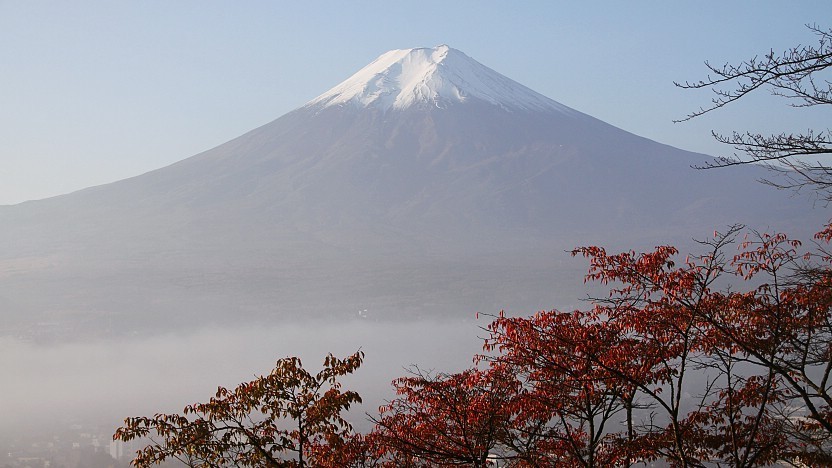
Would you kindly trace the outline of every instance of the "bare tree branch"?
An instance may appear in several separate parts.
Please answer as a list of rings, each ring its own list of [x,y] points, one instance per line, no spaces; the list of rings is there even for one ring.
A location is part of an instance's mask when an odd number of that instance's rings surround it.
[[[742,63],[717,66],[704,62],[709,71],[706,80],[675,82],[676,86],[685,89],[710,89],[713,94],[710,105],[702,107],[675,122],[687,121],[721,108],[759,89],[767,88],[772,95],[788,99],[791,107],[809,107],[832,104],[832,81],[824,74],[832,64],[832,29],[822,29],[815,25],[806,25],[818,38],[818,45],[798,45],[778,54],[772,50],[761,57],[756,56]],[[769,135],[751,132],[733,132],[730,136],[713,132],[715,140],[733,147],[736,152],[733,156],[723,156],[695,167],[699,169],[707,169],[756,163],[760,163],[778,175],[778,180],[763,180],[763,182],[781,189],[801,190],[805,188],[815,191],[819,199],[828,202],[832,201],[832,171],[828,164],[810,158],[832,154],[832,133],[829,129],[823,130],[808,129],[805,133],[784,133]]]

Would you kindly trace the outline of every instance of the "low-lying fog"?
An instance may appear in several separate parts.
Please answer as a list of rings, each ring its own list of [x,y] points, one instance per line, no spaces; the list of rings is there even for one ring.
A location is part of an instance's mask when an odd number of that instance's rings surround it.
[[[417,323],[376,323],[360,320],[336,323],[321,322],[281,325],[265,328],[205,329],[150,337],[48,345],[30,343],[7,337],[0,338],[0,367],[4,376],[0,401],[0,413],[4,421],[0,434],[1,438],[30,434],[48,437],[73,425],[116,428],[126,416],[149,416],[157,412],[179,412],[185,404],[209,400],[219,385],[230,387],[270,371],[279,357],[300,356],[306,369],[318,371],[327,352],[343,357],[361,348],[366,354],[364,365],[352,376],[344,380],[346,388],[358,391],[366,402],[349,417],[358,428],[367,427],[365,413],[375,413],[379,404],[393,395],[389,381],[406,373],[403,368],[413,365],[445,371],[455,371],[471,365],[473,355],[481,350],[483,331],[478,327],[487,325],[488,320],[469,321],[421,321]]]

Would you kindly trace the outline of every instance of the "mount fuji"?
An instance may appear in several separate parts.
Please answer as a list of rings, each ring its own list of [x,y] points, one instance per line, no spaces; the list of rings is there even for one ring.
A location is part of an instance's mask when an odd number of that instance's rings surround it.
[[[5,286],[0,298],[5,324],[0,332],[29,335],[122,333],[153,328],[309,318],[380,319],[471,316],[476,310],[531,312],[539,308],[570,305],[580,296],[583,262],[568,257],[563,250],[596,242],[616,248],[648,248],[661,243],[684,244],[733,223],[791,232],[819,228],[826,215],[801,199],[792,198],[755,182],[761,171],[753,167],[704,172],[690,169],[709,157],[676,149],[627,132],[540,95],[447,46],[389,51],[342,83],[288,114],[222,145],[169,166],[139,176],[53,198],[0,207],[0,276]]]

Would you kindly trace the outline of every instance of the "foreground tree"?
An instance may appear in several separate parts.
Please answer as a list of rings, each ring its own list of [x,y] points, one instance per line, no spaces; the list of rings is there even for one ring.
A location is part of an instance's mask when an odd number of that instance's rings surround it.
[[[375,420],[376,427],[374,435],[384,456],[395,466],[445,466],[462,465],[482,468],[490,465],[490,457],[500,452],[497,448],[507,427],[508,405],[516,389],[513,376],[496,370],[486,371],[471,369],[455,374],[431,374],[416,369],[411,376],[399,378],[393,382],[398,397],[381,408],[381,416]]]
[[[158,414],[152,417],[129,417],[114,435],[114,440],[148,439],[151,443],[138,452],[131,464],[138,467],[148,467],[174,458],[190,467],[266,466],[279,467],[320,466],[314,456],[327,452],[320,447],[328,445],[346,445],[353,429],[341,414],[353,404],[362,402],[360,396],[354,391],[342,391],[338,378],[354,372],[363,362],[363,353],[359,351],[343,360],[328,354],[321,371],[314,375],[303,368],[300,358],[292,357],[279,360],[270,374],[242,384],[231,390],[221,387],[209,402],[186,406],[180,414]]]
[[[479,357],[492,367],[513,374],[520,384],[506,409],[510,413],[501,441],[517,466],[580,466],[585,467],[628,466],[634,457],[632,423],[633,385],[614,376],[594,359],[613,347],[619,335],[606,327],[593,312],[576,311],[569,313],[550,311],[536,314],[530,318],[510,318],[502,315],[488,326],[489,335],[483,347],[494,354]],[[619,418],[624,418],[629,429],[623,436],[620,432]]]
[[[832,346],[832,259],[826,249],[832,236],[831,224],[816,235],[816,248],[801,255],[798,249],[803,244],[782,234],[773,235],[753,233],[741,243],[741,252],[734,257],[732,265],[745,280],[763,282],[760,286],[744,294],[736,293],[726,294],[718,298],[721,307],[705,317],[709,324],[748,364],[765,369],[776,378],[775,390],[786,404],[779,410],[783,426],[781,433],[797,443],[796,448],[802,459],[818,464],[832,464]]]
[[[799,466],[832,466],[832,229],[832,224],[817,234],[809,248],[783,234],[750,233],[741,239],[739,226],[700,243],[705,253],[680,259],[676,248],[664,245],[646,253],[627,252],[612,254],[597,246],[574,250],[591,263],[586,279],[608,285],[610,294],[592,299],[589,310],[539,312],[531,317],[496,317],[486,329],[485,354],[475,358],[476,367],[453,374],[416,372],[392,382],[398,396],[381,408],[374,430],[367,435],[355,434],[340,413],[360,399],[356,393],[341,390],[336,378],[353,372],[364,358],[360,352],[343,360],[329,356],[316,376],[305,371],[296,357],[280,360],[272,373],[231,390],[220,388],[211,401],[186,407],[182,414],[127,419],[114,437],[121,439],[149,438],[151,443],[138,453],[133,465],[148,466],[175,458],[192,467],[251,466],[383,467],[488,466],[495,460],[513,467],[631,466],[658,461],[681,467],[727,466],[752,467],[784,463]]]
[[[653,460],[667,460],[675,466],[767,466],[779,461],[826,465],[832,463],[831,401],[832,379],[832,257],[825,248],[832,236],[829,226],[817,235],[815,248],[803,251],[801,243],[784,235],[751,233],[739,242],[737,255],[727,255],[741,230],[738,226],[701,243],[706,253],[677,261],[678,251],[668,245],[651,252],[609,254],[600,247],[579,248],[573,253],[590,259],[588,279],[610,286],[609,296],[593,298],[594,307],[587,311],[542,311],[529,318],[501,316],[490,324],[486,350],[499,352],[488,360],[490,365],[510,368],[522,385],[509,406],[502,444],[515,454],[513,461],[539,466],[621,466]],[[746,291],[715,288],[733,283],[734,288],[751,285]]]
[[[675,262],[676,248],[659,246],[656,251],[637,255],[631,252],[612,255],[597,247],[578,249],[575,253],[587,256],[591,263],[588,279],[620,285],[611,289],[609,298],[595,300],[599,313],[605,317],[605,326],[617,329],[623,338],[610,352],[613,357],[625,353],[635,358],[636,367],[620,359],[597,356],[600,365],[637,388],[639,397],[657,409],[642,426],[642,457],[667,459],[680,466],[695,466],[716,462],[736,466],[760,466],[778,459],[782,445],[773,412],[782,394],[775,391],[778,376],[764,366],[745,366],[741,372],[736,369],[743,363],[748,364],[747,354],[736,348],[736,344],[715,325],[717,316],[728,319],[722,324],[741,328],[747,325],[738,316],[724,315],[727,296],[712,289],[717,280],[733,273],[730,267],[736,262],[725,259],[724,251],[738,229],[733,227],[725,234],[715,234],[715,238],[701,243],[709,249],[701,256],[688,256],[678,267]],[[692,394],[695,382],[707,379],[695,398]]]
[[[828,70],[832,63],[832,30],[811,25],[807,28],[819,38],[817,45],[797,46],[778,54],[771,50],[761,58],[755,57],[742,63],[717,66],[705,62],[710,74],[705,80],[675,84],[682,88],[693,89],[710,88],[714,94],[711,104],[690,114],[682,120],[689,120],[725,106],[761,89],[768,89],[772,94],[790,100],[793,107],[812,107],[832,104],[832,82],[829,78]],[[777,187],[799,190],[804,187],[814,191],[825,201],[832,201],[832,166],[827,162],[822,162],[815,158],[832,154],[832,136],[829,129],[810,129],[803,133],[784,133],[769,135],[751,132],[735,132],[730,135],[714,133],[714,137],[720,142],[733,146],[736,151],[746,154],[745,158],[734,156],[717,158],[716,162],[703,166],[709,168],[760,162],[783,177],[764,181]]]

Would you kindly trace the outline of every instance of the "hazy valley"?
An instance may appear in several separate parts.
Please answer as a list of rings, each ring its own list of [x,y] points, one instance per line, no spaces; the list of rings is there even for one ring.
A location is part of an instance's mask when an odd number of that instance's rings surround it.
[[[790,197],[756,182],[765,171],[754,166],[702,172],[690,168],[710,158],[633,135],[536,93],[447,46],[390,51],[341,84],[298,109],[222,145],[172,165],[128,179],[52,198],[0,207],[0,303],[4,319],[0,327],[0,368],[15,384],[6,388],[0,412],[15,428],[59,425],[118,423],[123,416],[179,410],[182,405],[210,396],[218,385],[231,385],[268,371],[278,356],[299,355],[313,368],[328,351],[342,356],[363,348],[368,363],[350,382],[368,401],[356,414],[374,410],[390,393],[387,383],[409,364],[453,370],[469,365],[487,321],[475,313],[527,315],[541,309],[578,307],[591,290],[582,283],[587,261],[568,255],[574,247],[601,244],[613,251],[676,244],[685,252],[698,249],[695,241],[737,222],[759,230],[784,230],[806,239],[829,217],[804,197]]]

